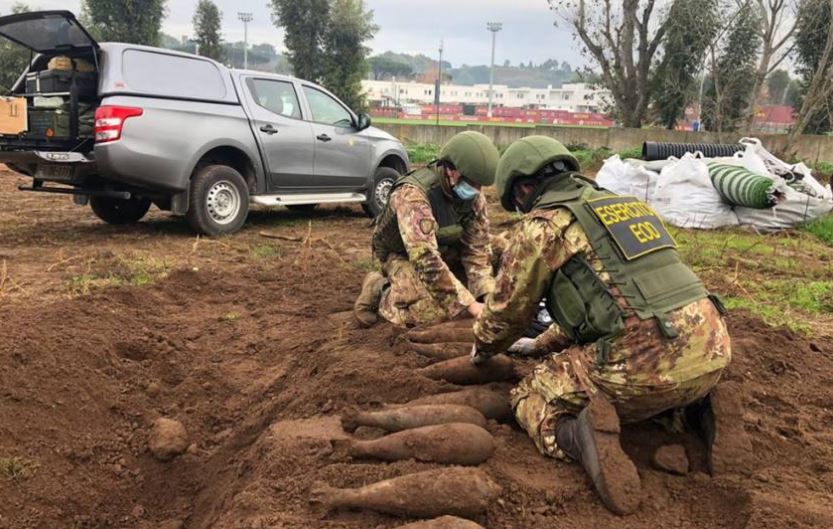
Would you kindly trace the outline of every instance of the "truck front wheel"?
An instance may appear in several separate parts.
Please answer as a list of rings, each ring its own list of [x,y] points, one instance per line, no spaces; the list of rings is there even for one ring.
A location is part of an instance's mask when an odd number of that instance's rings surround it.
[[[198,169],[191,182],[188,211],[186,217],[192,228],[199,233],[210,235],[220,235],[233,233],[239,230],[245,222],[249,208],[249,192],[245,181],[238,171],[230,167],[222,165],[210,165]]]
[[[90,198],[90,206],[95,215],[102,220],[110,224],[122,225],[135,223],[142,219],[148,211],[151,205],[151,201],[146,199],[140,199],[134,198],[125,200],[107,197],[98,197],[94,196]]]

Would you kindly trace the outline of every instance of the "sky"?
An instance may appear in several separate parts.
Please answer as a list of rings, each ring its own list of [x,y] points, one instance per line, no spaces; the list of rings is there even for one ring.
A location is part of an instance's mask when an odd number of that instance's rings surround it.
[[[503,30],[497,34],[496,63],[501,64],[508,59],[514,64],[532,61],[537,64],[551,58],[577,65],[585,63],[567,30],[554,27],[555,14],[549,10],[547,0],[364,0],[367,6],[374,10],[375,20],[380,29],[369,45],[376,54],[389,50],[401,53],[422,53],[433,57],[437,56],[440,40],[444,40],[444,58],[455,66],[485,64],[490,62],[491,36],[486,27],[487,22],[503,22]],[[283,35],[271,22],[269,0],[215,0],[223,13],[223,37],[230,41],[243,41],[243,24],[236,18],[239,11],[251,12],[255,19],[249,26],[249,42],[253,44],[268,42],[283,50]],[[163,31],[175,37],[192,34],[193,30],[191,20],[198,0],[168,0],[168,15],[163,24]],[[78,14],[81,0],[23,0],[34,9],[68,9]],[[0,13],[8,14],[16,0],[0,0]]]

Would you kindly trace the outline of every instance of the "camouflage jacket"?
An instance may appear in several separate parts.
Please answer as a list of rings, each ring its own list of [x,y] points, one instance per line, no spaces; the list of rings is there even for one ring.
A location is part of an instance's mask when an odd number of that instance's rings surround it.
[[[494,292],[488,298],[483,312],[474,325],[474,330],[478,352],[486,357],[503,352],[527,329],[552,281],[553,274],[573,256],[583,252],[588,262],[604,281],[609,280],[601,261],[594,253],[585,233],[568,209],[562,208],[532,211],[515,227],[506,251],[502,257]],[[569,339],[554,325],[537,340],[536,349],[545,348],[554,351],[569,344]]]
[[[405,184],[394,190],[390,197],[390,206],[396,212],[400,233],[410,261],[429,292],[439,303],[448,308],[449,315],[453,316],[459,314],[479,297],[491,293],[494,289],[494,280],[490,263],[491,253],[486,201],[482,194],[476,199],[473,206],[474,214],[469,221],[463,222],[463,232],[460,242],[460,258],[468,280],[468,288],[461,283],[450,269],[440,251],[436,235],[438,225],[425,192],[414,186]]]

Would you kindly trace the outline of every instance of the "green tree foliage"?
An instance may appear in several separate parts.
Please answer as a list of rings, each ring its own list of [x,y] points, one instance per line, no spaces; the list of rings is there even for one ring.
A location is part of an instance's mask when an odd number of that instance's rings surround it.
[[[719,132],[736,130],[746,113],[754,86],[758,52],[761,42],[758,31],[759,25],[756,11],[747,2],[734,17],[719,57],[711,63],[712,68],[707,84],[706,95],[703,105],[703,123],[707,129]]]
[[[675,0],[670,9],[663,45],[663,54],[654,78],[654,110],[660,123],[668,129],[673,129],[678,121],[684,117],[685,108],[696,98],[699,87],[696,76],[702,65],[709,46],[718,33],[719,20],[717,0]]]
[[[167,0],[83,0],[82,9],[82,22],[97,40],[157,46],[160,44],[161,30],[161,24],[166,14],[166,6]]]
[[[799,4],[798,21],[798,26],[795,38],[797,56],[796,60],[799,77],[799,89],[795,102],[795,110],[799,113],[806,98],[812,79],[819,69],[833,67],[828,57],[828,64],[823,64],[825,47],[833,21],[830,4],[827,0],[804,0]],[[804,132],[810,134],[821,134],[833,130],[833,97],[820,97],[820,101],[810,112]]]
[[[405,79],[410,78],[413,74],[413,68],[408,63],[396,60],[383,56],[376,56],[368,59],[371,72],[375,80],[382,80],[394,77],[401,79]]]
[[[365,104],[361,83],[368,69],[367,57],[370,51],[364,44],[373,37],[378,28],[373,22],[373,11],[365,9],[364,0],[333,0],[328,28],[324,37],[323,47],[325,56],[322,80],[325,86],[353,110],[364,110]]]
[[[215,3],[210,0],[199,0],[193,19],[195,38],[199,46],[199,51],[200,55],[222,62],[225,58],[225,49],[222,43],[220,32],[222,21],[222,14]]]
[[[328,28],[330,4],[328,0],[272,0],[273,24],[285,30],[285,45],[288,51],[287,56],[296,77],[312,81],[319,81],[324,71],[323,39]]]
[[[788,71],[783,69],[779,69],[774,71],[767,77],[766,81],[768,96],[768,100],[770,104],[779,105],[784,105],[786,103],[791,82],[791,78]]]
[[[31,57],[31,52],[26,48],[3,37],[0,41],[0,89],[3,93],[7,93],[27,67]],[[26,4],[18,3],[12,6],[12,14],[16,14],[26,12],[30,10]]]

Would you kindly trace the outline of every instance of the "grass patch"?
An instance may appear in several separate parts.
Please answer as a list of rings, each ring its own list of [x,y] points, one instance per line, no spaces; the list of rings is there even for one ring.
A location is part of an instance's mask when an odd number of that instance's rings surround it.
[[[785,326],[800,332],[812,333],[814,321],[823,321],[833,310],[833,263],[830,259],[832,249],[814,235],[803,230],[789,230],[773,234],[763,235],[731,229],[711,230],[678,230],[671,230],[679,245],[681,256],[704,280],[711,289],[722,296],[729,309],[745,309],[759,316],[770,325]]]
[[[37,466],[33,462],[17,457],[13,458],[0,458],[0,473],[6,478],[13,481],[20,481],[31,476]]]
[[[274,244],[267,243],[265,244],[255,244],[251,246],[250,251],[252,257],[258,260],[266,260],[281,257],[283,254],[283,249],[281,246]]]
[[[125,285],[139,287],[149,285],[167,276],[170,270],[170,264],[165,259],[153,256],[130,254],[126,255],[113,255],[109,257],[88,262],[87,269],[84,273],[73,276],[69,282],[70,293],[74,295],[85,295],[96,289]]]
[[[366,272],[377,271],[377,272],[381,270],[379,262],[375,259],[358,259],[360,260],[353,261],[352,265],[359,270]]]
[[[240,318],[241,314],[237,312],[233,311],[232,311],[222,315],[220,319],[223,321],[234,321]]]
[[[800,229],[813,235],[830,246],[833,246],[833,214],[832,214],[825,217],[819,218],[809,223],[802,225]]]
[[[423,144],[411,143],[406,146],[409,158],[412,163],[422,164],[426,164],[436,159],[439,155],[441,148],[441,146],[434,144]]]

